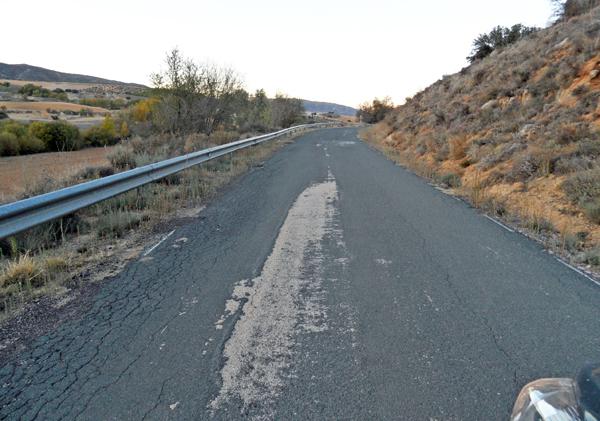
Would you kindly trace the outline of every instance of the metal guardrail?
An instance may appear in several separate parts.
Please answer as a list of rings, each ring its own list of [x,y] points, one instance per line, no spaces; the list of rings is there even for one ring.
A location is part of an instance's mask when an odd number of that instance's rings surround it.
[[[196,165],[254,145],[305,129],[331,127],[332,123],[316,123],[296,126],[286,129],[210,148],[147,165],[112,175],[4,205],[0,207],[0,239],[8,237],[38,225],[69,214],[81,209],[142,186]]]

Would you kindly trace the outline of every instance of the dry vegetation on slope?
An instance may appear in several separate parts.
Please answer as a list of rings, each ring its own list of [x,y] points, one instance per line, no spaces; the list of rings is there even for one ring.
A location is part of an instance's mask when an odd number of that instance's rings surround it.
[[[390,153],[392,157],[416,172],[455,189],[457,193],[467,196],[475,205],[512,219],[548,240],[554,248],[569,251],[578,264],[600,266],[600,7],[590,12],[556,24],[492,54],[454,75],[446,76],[387,115],[385,120],[363,133],[366,139]]]

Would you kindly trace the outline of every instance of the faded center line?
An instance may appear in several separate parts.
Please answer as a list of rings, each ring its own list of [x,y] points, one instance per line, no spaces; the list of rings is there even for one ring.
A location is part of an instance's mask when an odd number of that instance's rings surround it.
[[[337,185],[331,173],[326,182],[310,186],[300,194],[290,209],[277,238],[272,252],[266,261],[261,275],[251,281],[241,281],[235,288],[232,299],[227,302],[224,317],[217,323],[217,327],[247,299],[242,308],[242,313],[224,347],[223,355],[224,363],[221,372],[222,385],[218,394],[207,407],[214,412],[233,399],[241,401],[245,409],[258,407],[263,416],[271,418],[270,407],[284,385],[284,370],[290,367],[295,336],[302,329],[318,332],[326,328],[319,322],[318,317],[306,320],[304,313],[308,307],[316,314],[325,310],[313,308],[320,303],[306,303],[310,298],[303,297],[302,291],[322,281],[318,279],[303,279],[302,273],[307,264],[306,255],[320,249],[320,243],[331,225],[334,213],[334,202],[337,197]]]

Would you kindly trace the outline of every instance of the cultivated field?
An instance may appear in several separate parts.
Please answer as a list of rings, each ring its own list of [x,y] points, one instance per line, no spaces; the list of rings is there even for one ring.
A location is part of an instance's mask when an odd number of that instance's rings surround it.
[[[5,107],[8,114],[12,111],[21,112],[38,112],[42,114],[49,114],[48,110],[63,112],[65,111],[78,112],[83,109],[95,114],[106,114],[111,112],[105,108],[95,107],[72,103],[64,102],[52,102],[48,101],[38,102],[25,101],[21,102],[5,101],[0,101],[0,108]]]
[[[29,189],[47,180],[59,180],[72,176],[86,168],[110,165],[107,157],[114,147],[105,148],[90,148],[78,151],[68,152],[56,152],[0,158],[0,196],[0,202],[4,203],[16,199]]]

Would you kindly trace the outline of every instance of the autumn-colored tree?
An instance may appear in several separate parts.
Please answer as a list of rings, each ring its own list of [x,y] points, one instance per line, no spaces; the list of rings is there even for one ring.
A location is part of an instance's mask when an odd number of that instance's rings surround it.
[[[85,131],[83,136],[86,143],[91,146],[105,146],[114,144],[118,141],[115,122],[113,118],[108,114],[104,117],[104,121],[100,125],[92,127]]]
[[[116,133],[115,122],[111,115],[107,113],[101,126],[101,127],[107,134],[113,137],[115,137]]]
[[[122,121],[120,127],[119,134],[121,138],[121,139],[125,139],[129,137],[129,130],[128,125],[126,121]]]
[[[145,122],[150,121],[151,116],[153,108],[158,102],[158,99],[154,98],[149,98],[140,101],[134,104],[131,109],[131,117],[133,121],[140,122]]]

